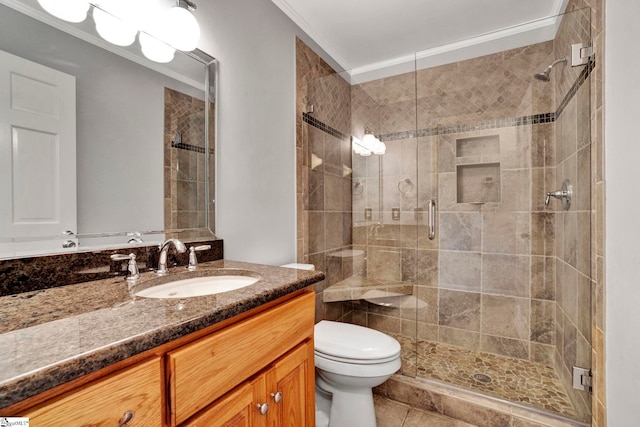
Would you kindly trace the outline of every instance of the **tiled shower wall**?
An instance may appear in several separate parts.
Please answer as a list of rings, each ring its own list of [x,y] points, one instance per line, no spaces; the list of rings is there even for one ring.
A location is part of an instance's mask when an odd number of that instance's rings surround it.
[[[215,176],[213,149],[212,147],[208,156],[205,150],[205,106],[204,101],[165,87],[164,156],[164,206],[165,230],[202,229],[206,228],[205,213],[208,198],[205,192],[205,162],[209,162],[211,177]],[[201,231],[180,232],[180,238],[196,238]],[[214,210],[210,209],[210,224],[214,223],[213,215]],[[209,135],[214,136],[214,132],[212,119]],[[213,104],[210,113],[213,118]]]
[[[341,320],[349,313],[349,304],[335,303],[325,304],[322,300],[322,292],[326,287],[352,275],[351,265],[343,261],[342,253],[351,247],[352,235],[351,210],[351,148],[349,134],[350,119],[350,85],[302,41],[296,39],[296,145],[297,167],[297,232],[298,262],[313,263],[315,268],[326,272],[326,279],[314,286],[318,295],[316,302],[316,319]]]

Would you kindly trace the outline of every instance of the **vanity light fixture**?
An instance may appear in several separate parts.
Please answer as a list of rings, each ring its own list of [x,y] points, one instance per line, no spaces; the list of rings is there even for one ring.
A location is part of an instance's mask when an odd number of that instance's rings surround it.
[[[169,62],[174,59],[175,50],[190,51],[196,49],[200,36],[200,28],[196,19],[192,12],[196,9],[196,4],[189,0],[137,0],[133,2],[126,0],[97,0],[93,1],[83,0],[37,0],[41,7],[51,14],[66,21],[78,23],[85,19],[90,6],[94,6],[92,13],[97,32],[104,40],[119,46],[130,46],[138,36],[142,52],[150,60],[164,63]]]
[[[90,6],[90,3],[86,0],[68,0],[64,1],[54,0],[38,0],[38,2],[43,9],[52,15],[60,19],[70,22],[79,23],[85,20]]]
[[[381,155],[385,154],[386,150],[386,145],[382,142],[367,128],[365,128],[365,134],[361,140],[354,136],[352,136],[352,144],[354,153],[358,154],[362,156],[369,156],[372,154]]]

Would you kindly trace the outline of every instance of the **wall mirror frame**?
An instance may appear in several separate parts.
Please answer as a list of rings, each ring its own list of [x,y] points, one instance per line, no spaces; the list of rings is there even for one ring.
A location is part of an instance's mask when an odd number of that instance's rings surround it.
[[[74,99],[74,130],[75,182],[65,184],[59,176],[64,174],[65,166],[49,166],[41,152],[48,150],[63,155],[56,131],[44,131],[51,138],[29,137],[30,125],[13,125],[0,109],[0,166],[5,173],[0,182],[9,180],[8,188],[1,189],[0,212],[0,259],[152,245],[172,236],[190,240],[209,240],[214,239],[217,84],[217,60],[197,49],[192,52],[176,51],[174,60],[165,64],[155,63],[144,58],[137,43],[125,48],[110,44],[99,37],[94,28],[92,16],[93,4],[86,20],[78,25],[61,21],[42,10],[36,0],[0,0],[0,52],[31,63],[70,75],[75,79],[69,98]],[[61,192],[68,190],[75,198],[76,207],[69,215],[61,211],[67,201],[52,196],[51,188]],[[10,85],[5,91],[0,86],[0,102],[12,107],[19,91]],[[58,97],[58,88],[36,78],[37,83]],[[33,214],[34,206],[49,208],[44,220]],[[25,149],[16,140],[16,135],[37,148]],[[22,74],[6,72],[2,79],[13,84],[13,78]],[[62,221],[75,215],[75,225],[63,225]],[[31,93],[43,93],[25,86],[27,103]],[[38,227],[39,222],[47,223],[49,216],[48,227]]]

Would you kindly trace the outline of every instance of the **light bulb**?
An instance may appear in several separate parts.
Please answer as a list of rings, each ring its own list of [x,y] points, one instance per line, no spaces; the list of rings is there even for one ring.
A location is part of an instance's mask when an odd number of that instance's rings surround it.
[[[372,151],[376,144],[377,139],[374,135],[370,133],[366,133],[363,137],[362,140],[362,144],[367,150]]]
[[[191,51],[196,48],[200,37],[200,28],[196,19],[193,14],[184,8],[176,6],[169,9],[163,13],[161,21],[162,25],[161,34],[159,34],[159,38],[175,48],[184,51]]]
[[[170,46],[143,32],[140,32],[139,37],[142,53],[149,59],[155,62],[164,63],[172,61],[176,50]]]
[[[385,154],[386,150],[386,144],[385,144],[378,139],[376,137],[376,142],[372,150],[373,154],[380,155],[381,155]]]
[[[352,142],[353,152],[362,156],[369,156],[371,155],[371,151],[365,148],[363,145],[361,140],[354,136],[352,136]]]
[[[93,13],[94,20],[96,24],[96,30],[101,37],[111,43],[121,46],[129,46],[134,42],[138,30],[127,23],[127,22],[100,9],[94,8]]]
[[[78,23],[85,20],[90,6],[89,2],[85,0],[67,0],[63,1],[57,0],[38,0],[38,2],[43,9],[52,15],[58,18],[69,22]]]

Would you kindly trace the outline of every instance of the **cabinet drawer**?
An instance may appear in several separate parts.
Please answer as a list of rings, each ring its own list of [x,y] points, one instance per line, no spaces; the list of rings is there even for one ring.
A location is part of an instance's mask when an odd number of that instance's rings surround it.
[[[171,419],[173,425],[179,424],[257,372],[305,339],[313,335],[315,302],[315,293],[308,293],[222,330],[178,349],[167,354],[167,365],[169,380]]]
[[[90,383],[85,386],[54,399],[28,411],[22,415],[29,418],[31,427],[67,426],[78,425],[105,426],[117,426],[120,420],[127,411],[134,411],[134,419],[127,425],[136,426],[147,426],[154,427],[162,425],[161,371],[162,367],[160,357],[139,364]]]

